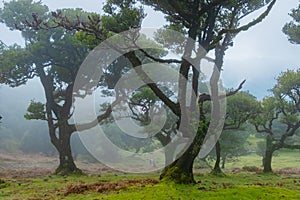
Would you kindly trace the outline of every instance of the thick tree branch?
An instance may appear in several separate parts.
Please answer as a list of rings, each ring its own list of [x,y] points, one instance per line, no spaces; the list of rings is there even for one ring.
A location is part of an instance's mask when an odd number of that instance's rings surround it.
[[[41,81],[44,88],[46,99],[47,103],[49,107],[55,114],[58,119],[60,116],[61,107],[57,104],[56,103],[53,94],[53,81],[51,76],[45,74],[45,72],[43,68],[39,66],[37,66],[37,72],[39,76]]]
[[[141,48],[140,49],[137,45],[139,51],[140,51],[147,57],[156,62],[161,63],[165,63],[169,64],[174,63],[181,64],[182,62],[182,61],[175,59],[165,59],[157,58],[151,55],[145,50]]]
[[[272,134],[272,132],[264,126],[263,125],[263,129],[260,129],[260,126],[258,124],[254,124],[256,131],[256,132],[261,133],[267,133]]]
[[[50,138],[51,141],[54,146],[58,146],[58,138],[57,138],[55,133],[56,129],[56,127],[53,122],[54,120],[53,118],[51,109],[49,104],[47,102],[46,104],[46,113],[48,126]]]
[[[150,87],[153,92],[172,110],[174,114],[179,115],[180,115],[179,105],[170,100],[158,87],[156,83],[144,72],[140,66],[142,66],[142,64],[141,62],[135,54],[134,52],[130,52],[124,55],[126,56],[124,57],[128,58],[133,66],[133,67],[136,72],[142,79],[148,87]]]
[[[236,119],[231,123],[226,123],[225,121],[223,130],[236,130],[241,128],[242,124],[246,122],[252,115],[250,113],[248,114],[244,115],[246,116],[241,116],[237,119]]]
[[[293,126],[292,126],[291,130],[283,134],[280,140],[279,144],[282,145],[283,145],[285,140],[286,140],[287,137],[289,137],[293,136],[300,127],[300,121],[299,121]]]
[[[74,86],[72,82],[71,85],[70,83],[66,89],[64,97],[65,97],[63,106],[62,107],[62,114],[64,118],[69,118],[72,116],[69,116],[71,109],[71,108],[73,104],[73,86]]]
[[[72,128],[73,132],[78,131],[84,131],[92,128],[96,126],[101,122],[109,117],[112,111],[113,107],[117,105],[118,102],[119,104],[119,99],[116,99],[112,104],[108,106],[108,107],[104,113],[98,116],[97,117],[96,119],[90,122],[83,124],[77,124],[72,125]]]

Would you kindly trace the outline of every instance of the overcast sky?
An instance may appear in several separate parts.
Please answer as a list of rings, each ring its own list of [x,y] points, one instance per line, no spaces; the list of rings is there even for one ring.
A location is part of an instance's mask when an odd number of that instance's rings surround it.
[[[234,46],[229,49],[226,53],[224,68],[222,75],[223,81],[227,87],[236,87],[242,79],[247,79],[244,89],[248,90],[260,99],[267,94],[267,90],[271,88],[275,83],[274,78],[282,71],[288,68],[292,69],[300,67],[300,45],[294,45],[289,43],[286,36],[281,31],[285,23],[291,20],[288,14],[292,8],[296,8],[299,4],[299,0],[278,0],[274,8],[268,17],[261,23],[252,28],[246,32],[241,33],[234,39]],[[104,1],[88,0],[42,0],[52,10],[59,8],[74,7],[79,7],[85,10],[100,13]],[[152,28],[161,27],[165,22],[161,14],[151,10],[150,8],[146,8],[147,16],[143,23],[143,27],[148,27]],[[16,43],[23,43],[18,32],[12,33],[2,25],[0,27],[0,36],[1,40],[8,44]],[[260,13],[256,13],[246,20],[251,20]]]

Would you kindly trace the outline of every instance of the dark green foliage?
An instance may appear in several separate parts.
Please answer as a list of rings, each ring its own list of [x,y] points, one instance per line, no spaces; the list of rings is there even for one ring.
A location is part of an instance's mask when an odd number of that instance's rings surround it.
[[[259,108],[259,104],[254,96],[252,95],[248,92],[238,92],[238,93],[234,95],[227,98],[227,102],[226,113],[227,111],[226,119],[224,127],[225,130],[232,129],[241,129],[243,128],[243,124],[253,117],[257,114]]]
[[[222,163],[222,168],[226,167],[225,166],[225,160],[228,159],[234,159],[239,157],[240,156],[247,154],[249,150],[247,147],[247,140],[249,136],[249,133],[246,131],[224,131],[221,136],[220,139],[220,143],[222,151],[221,152],[221,158],[223,163],[224,161],[224,166]]]
[[[47,120],[46,117],[45,106],[44,104],[40,102],[36,102],[32,100],[30,104],[27,109],[27,111],[28,113],[24,115],[25,118],[29,120],[33,119],[38,120]]]
[[[222,133],[219,139],[219,147],[216,146],[209,156],[209,158],[215,159],[220,163],[220,168],[225,168],[225,163],[229,160],[237,159],[240,156],[244,155],[248,153],[247,144],[247,139],[249,136],[251,131],[249,125],[247,125],[247,121],[255,117],[258,111],[259,105],[255,97],[248,92],[239,92],[234,95],[227,98],[226,118]],[[222,171],[217,166],[215,170]],[[218,153],[220,157],[218,161]],[[217,161],[215,165],[218,165]]]
[[[1,50],[0,59],[0,83],[8,84],[12,87],[16,87],[26,83],[28,80],[34,77],[34,69],[32,65],[33,62],[31,61],[32,57],[32,55],[27,51],[20,46],[15,44],[15,45],[3,47]]]
[[[124,1],[112,0],[108,0],[106,4],[103,8],[103,9],[106,14],[102,16],[102,24],[104,28],[105,29],[110,31],[114,33],[120,33],[126,31],[131,28],[137,28],[141,26],[141,22],[145,15],[143,11],[142,7],[138,7],[134,6],[136,5],[135,1]]]
[[[287,35],[290,42],[294,44],[300,44],[300,23],[300,5],[298,8],[291,10],[293,11],[289,14],[293,19],[294,20],[286,24],[283,28],[283,32]]]

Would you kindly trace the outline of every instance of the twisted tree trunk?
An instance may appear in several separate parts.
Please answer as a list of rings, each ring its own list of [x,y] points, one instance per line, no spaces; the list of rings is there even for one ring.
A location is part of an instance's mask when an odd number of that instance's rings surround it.
[[[51,120],[48,120],[49,131],[50,139],[51,137],[51,142],[59,153],[59,165],[56,170],[54,174],[62,175],[77,174],[81,174],[82,172],[75,164],[72,154],[71,147],[71,136],[74,131],[72,130],[70,126],[66,125],[63,127],[59,127],[58,134],[55,133],[56,130]]]
[[[70,129],[68,125],[65,125],[59,128],[59,139],[58,139],[56,144],[54,144],[54,145],[59,153],[59,165],[55,172],[55,173],[60,175],[77,174],[82,174],[82,171],[76,166],[72,155],[71,146],[71,138],[72,132],[71,127]]]
[[[161,181],[162,180],[168,180],[173,181],[177,183],[181,183],[185,184],[192,183],[196,183],[196,182],[193,175],[193,166],[195,158],[196,158],[200,151],[202,143],[208,128],[207,123],[201,121],[198,130],[194,139],[185,152],[177,159],[170,165],[166,167],[160,176]]]

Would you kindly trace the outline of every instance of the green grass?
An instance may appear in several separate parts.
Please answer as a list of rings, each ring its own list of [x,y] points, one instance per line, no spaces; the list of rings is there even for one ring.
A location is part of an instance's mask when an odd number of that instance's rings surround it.
[[[138,180],[153,179],[158,180],[159,173],[145,174],[104,173],[106,174],[87,176],[71,176],[67,177],[55,176],[47,176],[39,178],[17,179],[0,179],[0,200],[19,200],[56,199],[72,199],[96,200],[100,199],[119,200],[143,199],[148,200],[156,199],[177,200],[205,199],[220,200],[224,199],[235,200],[261,199],[265,200],[290,199],[300,199],[300,175],[289,175],[259,174],[242,172],[238,173],[230,173],[232,168],[241,168],[245,166],[252,166],[261,167],[261,157],[254,153],[241,157],[235,161],[226,163],[227,174],[224,176],[214,176],[209,174],[210,169],[196,170],[195,177],[198,182],[196,185],[182,185],[166,182],[162,182],[158,184],[150,184],[144,185],[140,184],[130,185],[127,186],[125,180]],[[278,152],[278,156],[273,157],[272,165],[274,170],[288,167],[300,169],[300,154],[299,150],[291,150],[283,149]],[[111,184],[120,183],[125,183],[125,188],[103,190],[104,192],[97,192],[97,188],[89,187],[99,183],[103,184],[109,188]],[[68,192],[72,186],[84,188],[80,193]],[[252,137],[249,143],[255,143],[260,139]]]
[[[117,191],[114,190],[101,193],[93,189],[84,190],[81,194],[74,194],[64,195],[69,185],[90,185],[96,183],[103,182],[109,184],[126,180],[141,179],[158,179],[158,174],[137,175],[121,174],[107,174],[100,176],[72,176],[68,177],[50,176],[32,179],[14,180],[15,179],[7,180],[1,184],[0,195],[0,199],[32,199],[92,199],[90,200],[100,199],[161,199],[213,199],[270,199],[274,200],[279,199],[300,199],[300,177],[292,177],[280,176],[272,174],[258,174],[248,173],[230,174],[220,177],[210,175],[196,174],[195,178],[199,182],[195,185],[180,185],[166,182],[162,182],[158,184],[144,185],[136,185]]]
[[[273,157],[272,164],[273,169],[279,169],[292,167],[290,168],[300,168],[300,154],[299,150],[290,150],[282,149],[278,151],[277,155]],[[226,163],[226,168],[241,168],[245,166],[253,166],[262,167],[262,157],[254,153],[248,155],[239,157],[236,161],[230,161]]]
[[[292,168],[300,168],[300,150],[281,149],[277,151],[276,151],[273,157],[272,164],[273,169]],[[226,168],[228,169],[237,168],[241,168],[245,166],[255,166],[261,168],[262,168],[262,157],[256,154],[256,153],[253,153],[240,157],[234,161],[230,161],[230,160],[226,162]],[[265,139],[263,138],[258,138],[254,135],[250,135],[248,139],[248,148],[252,150],[257,151],[257,143],[263,141],[264,143]],[[213,165],[215,163],[213,162],[209,164]]]
[[[247,140],[248,144],[248,148],[253,150],[257,150],[257,143],[260,142],[264,142],[265,140],[265,138],[259,138],[254,135],[255,134],[250,134]]]

